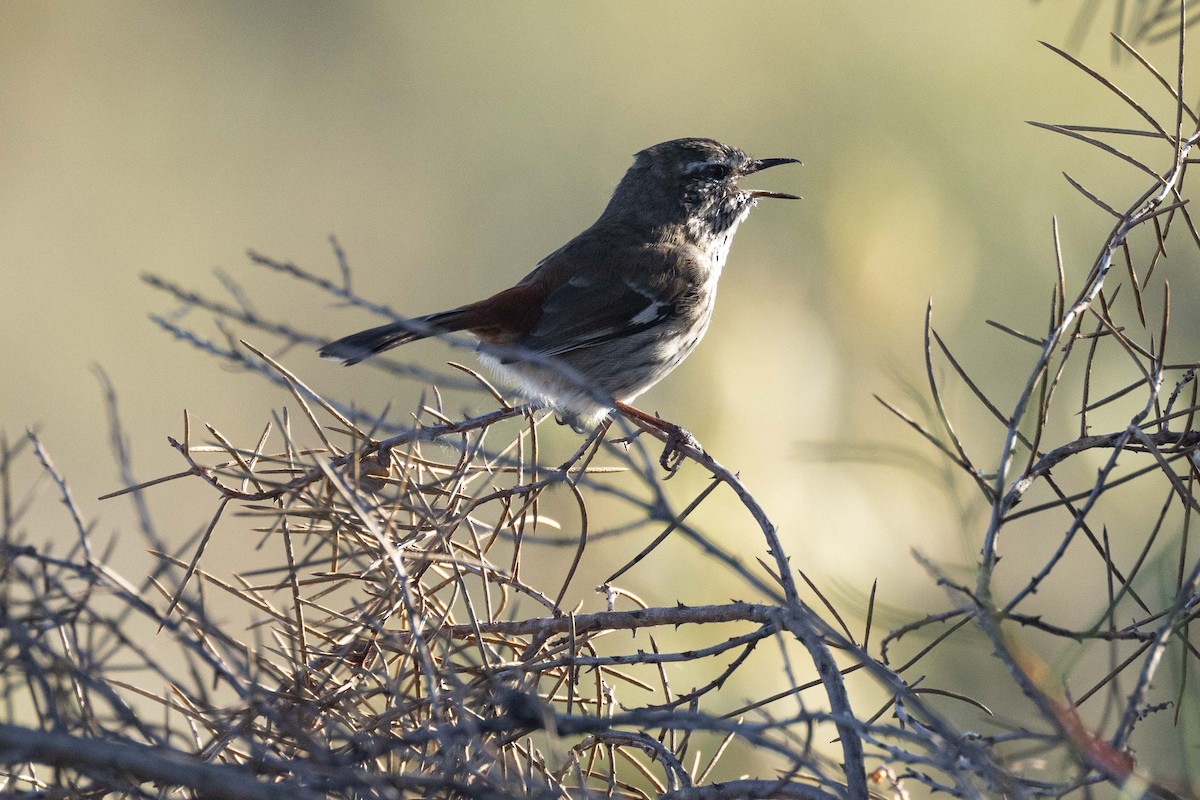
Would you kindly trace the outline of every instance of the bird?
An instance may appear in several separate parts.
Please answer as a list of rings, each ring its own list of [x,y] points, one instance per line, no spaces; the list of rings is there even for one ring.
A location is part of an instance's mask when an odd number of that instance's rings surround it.
[[[580,430],[597,426],[616,410],[666,432],[677,441],[692,439],[682,428],[631,406],[631,402],[674,370],[697,346],[710,325],[717,287],[735,233],[760,198],[801,199],[795,194],[739,187],[738,179],[772,167],[801,162],[794,158],[753,158],[744,151],[709,138],[692,137],[658,143],[637,153],[596,222],[545,258],[512,287],[484,299],[444,311],[390,323],[349,335],[321,347],[319,355],[351,365],[397,346],[436,335],[464,331],[478,339],[481,361],[533,402],[553,408]]]

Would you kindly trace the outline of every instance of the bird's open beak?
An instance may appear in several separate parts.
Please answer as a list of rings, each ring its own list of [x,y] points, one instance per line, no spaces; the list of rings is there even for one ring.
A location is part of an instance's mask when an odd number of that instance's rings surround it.
[[[745,170],[745,174],[752,174],[773,167],[788,163],[803,164],[800,160],[792,158],[767,158],[752,160]],[[755,189],[745,191],[753,198],[802,199],[798,196],[793,194]]]

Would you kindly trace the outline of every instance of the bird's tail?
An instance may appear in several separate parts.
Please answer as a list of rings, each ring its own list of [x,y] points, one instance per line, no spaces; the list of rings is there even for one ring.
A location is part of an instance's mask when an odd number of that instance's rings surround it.
[[[359,332],[327,344],[318,351],[321,357],[342,360],[345,365],[352,365],[392,348],[442,333],[458,331],[469,327],[468,314],[464,314],[464,309],[455,309],[409,320],[394,322]]]

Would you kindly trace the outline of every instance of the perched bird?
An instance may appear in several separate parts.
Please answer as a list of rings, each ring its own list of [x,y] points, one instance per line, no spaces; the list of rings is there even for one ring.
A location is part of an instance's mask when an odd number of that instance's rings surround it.
[[[754,159],[742,151],[707,138],[682,138],[658,144],[638,152],[596,223],[548,256],[513,287],[468,305],[359,332],[325,345],[319,354],[352,364],[393,347],[441,333],[468,331],[480,340],[480,358],[531,399],[550,405],[582,425],[595,426],[616,408],[677,436],[683,430],[627,405],[668,374],[692,352],[709,326],[718,282],[735,232],[759,198],[799,199],[796,195],[737,186],[737,179],[774,166],[800,162],[792,158]]]

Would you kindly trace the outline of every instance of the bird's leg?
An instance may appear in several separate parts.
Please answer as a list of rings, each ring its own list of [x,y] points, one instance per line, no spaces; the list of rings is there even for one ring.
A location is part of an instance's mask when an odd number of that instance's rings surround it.
[[[688,447],[703,451],[695,437],[684,428],[654,415],[649,414],[623,402],[615,401],[615,408],[630,419],[656,429],[666,435],[665,448],[659,460],[660,465],[669,473],[675,473],[682,463],[684,456],[683,448]]]

